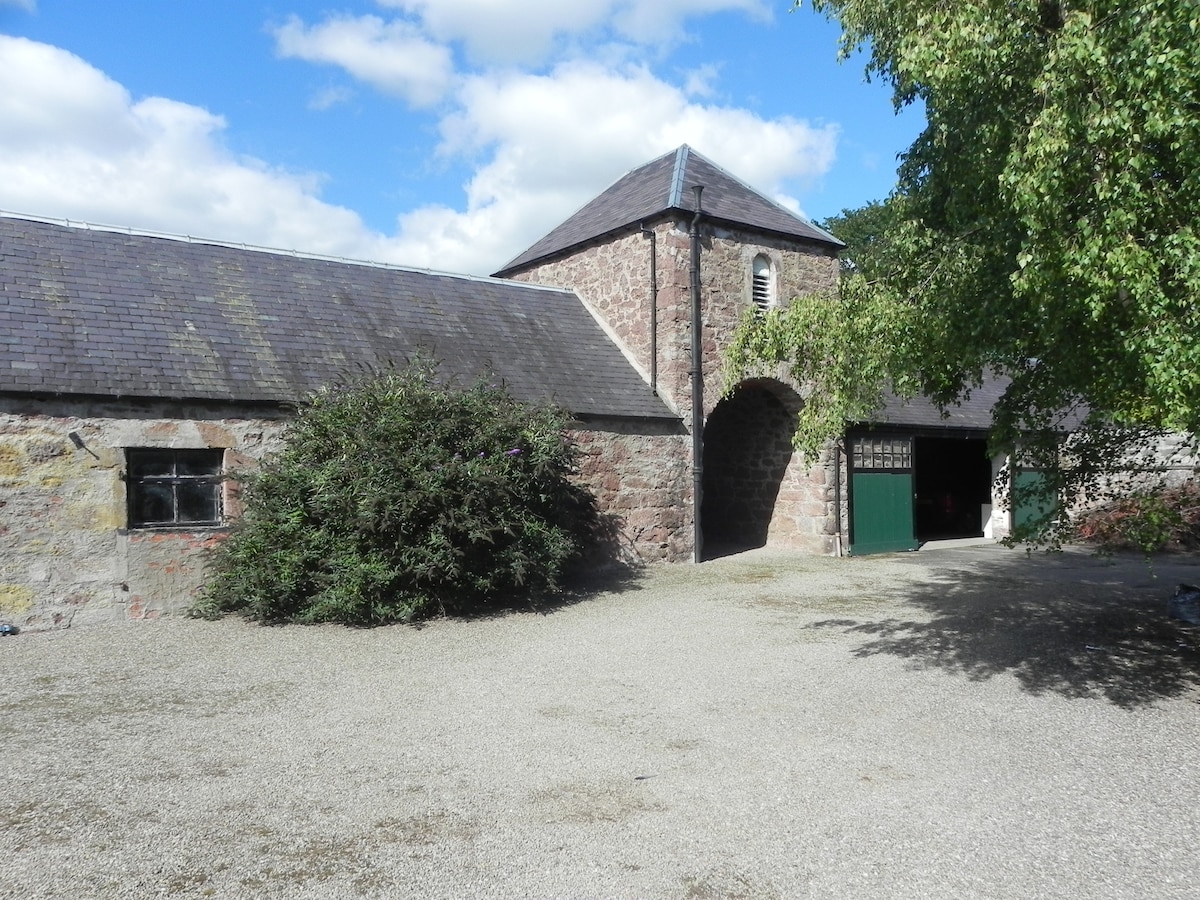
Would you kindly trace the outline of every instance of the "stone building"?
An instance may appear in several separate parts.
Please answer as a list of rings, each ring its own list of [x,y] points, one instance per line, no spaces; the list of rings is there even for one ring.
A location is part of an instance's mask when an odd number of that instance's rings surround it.
[[[420,353],[440,360],[446,377],[501,379],[519,399],[556,401],[574,414],[586,455],[584,475],[607,496],[636,497],[638,529],[629,535],[629,550],[651,560],[686,557],[688,546],[675,522],[685,505],[687,442],[677,415],[658,398],[574,295],[561,289],[314,258],[0,216],[0,542],[0,619],[33,628],[125,617],[151,617],[186,607],[202,579],[205,555],[239,510],[230,482],[222,478],[278,447],[291,411],[307,394],[360,369],[402,362]]]
[[[791,439],[800,398],[794,388],[780,381],[755,380],[724,397],[723,355],[735,327],[748,309],[775,305],[803,293],[834,288],[838,274],[839,240],[756,192],[686,145],[627,174],[496,274],[502,277],[548,285],[570,286],[586,306],[604,321],[612,336],[696,439],[690,503],[694,508],[698,481],[701,509],[692,511],[693,550],[699,558],[766,543],[818,553],[831,552],[836,540],[832,458],[807,466],[792,452]],[[699,315],[699,379],[694,379],[692,319]]]
[[[791,439],[802,400],[798,386],[779,379],[751,378],[725,394],[724,355],[735,327],[746,313],[837,286],[839,240],[766,198],[686,145],[627,174],[496,274],[504,278],[570,287],[599,318],[656,392],[676,412],[693,439],[692,552],[699,559],[764,545],[815,553],[861,553],[916,549],[924,540],[1006,534],[1009,519],[992,497],[1001,462],[988,456],[987,435],[999,385],[988,385],[948,416],[926,401],[889,402],[872,422],[854,425],[817,460],[806,462],[793,452]],[[694,377],[693,360],[699,360],[700,378]]]
[[[894,535],[880,542],[854,496],[877,494],[875,475],[915,474],[899,465],[920,438],[942,471],[963,447],[980,456],[987,417],[949,424],[920,403],[880,412],[884,430],[853,430],[811,467],[796,459],[789,441],[801,400],[794,386],[768,379],[749,381],[723,397],[722,354],[733,328],[746,311],[835,285],[840,242],[684,146],[629,173],[491,278],[466,277],[0,215],[0,617],[34,628],[157,615],[185,609],[203,578],[206,555],[238,513],[236,490],[225,476],[277,449],[291,412],[309,394],[349,373],[425,355],[438,359],[449,378],[497,377],[520,399],[556,401],[574,415],[583,456],[580,473],[606,510],[620,518],[627,552],[646,561],[682,561],[765,544],[819,553],[893,548]],[[967,489],[939,484],[925,490],[943,504],[954,490],[985,508],[984,462],[974,459]],[[968,515],[956,528],[977,533],[981,521]]]

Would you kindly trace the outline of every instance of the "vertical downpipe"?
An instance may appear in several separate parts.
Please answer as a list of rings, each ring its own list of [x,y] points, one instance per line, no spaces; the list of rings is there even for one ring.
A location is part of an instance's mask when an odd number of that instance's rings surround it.
[[[835,545],[835,555],[840,558],[844,555],[842,532],[841,485],[842,466],[841,462],[843,445],[841,440],[835,442],[833,447],[834,461],[834,499],[836,530]]]
[[[691,343],[692,365],[692,426],[693,480],[694,563],[700,563],[703,558],[703,533],[701,515],[703,480],[703,431],[704,421],[702,347],[701,272],[700,259],[701,245],[699,225],[702,213],[701,197],[703,185],[694,185],[695,209],[691,225]]]
[[[650,384],[653,393],[657,395],[657,296],[658,292],[657,269],[656,231],[643,225],[641,229],[642,233],[648,236],[650,241]]]

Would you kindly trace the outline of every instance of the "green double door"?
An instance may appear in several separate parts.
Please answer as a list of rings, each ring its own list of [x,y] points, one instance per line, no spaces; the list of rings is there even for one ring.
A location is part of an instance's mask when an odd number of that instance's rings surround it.
[[[856,437],[850,439],[850,554],[856,555],[915,550],[919,547],[915,534],[914,503],[914,476],[912,464],[912,439],[908,437]]]

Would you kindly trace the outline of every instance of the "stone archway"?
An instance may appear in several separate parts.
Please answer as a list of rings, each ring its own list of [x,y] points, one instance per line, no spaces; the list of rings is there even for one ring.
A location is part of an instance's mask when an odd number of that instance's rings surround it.
[[[705,559],[765,546],[782,480],[793,455],[791,440],[795,426],[795,412],[790,412],[777,394],[762,383],[750,382],[741,385],[718,403],[705,424],[703,447],[703,473],[701,519]]]

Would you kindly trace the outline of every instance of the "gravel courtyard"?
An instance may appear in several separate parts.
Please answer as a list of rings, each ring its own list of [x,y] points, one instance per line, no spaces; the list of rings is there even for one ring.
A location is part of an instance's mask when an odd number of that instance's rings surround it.
[[[702,565],[661,568],[553,611],[371,630],[176,620],[0,637],[0,898],[224,897],[235,898],[1193,898],[1200,893],[1200,630],[1166,618],[1166,601],[1178,582],[1200,582],[1200,559],[1109,563],[1078,553],[1046,558],[989,546],[959,547],[842,561],[756,551]]]

